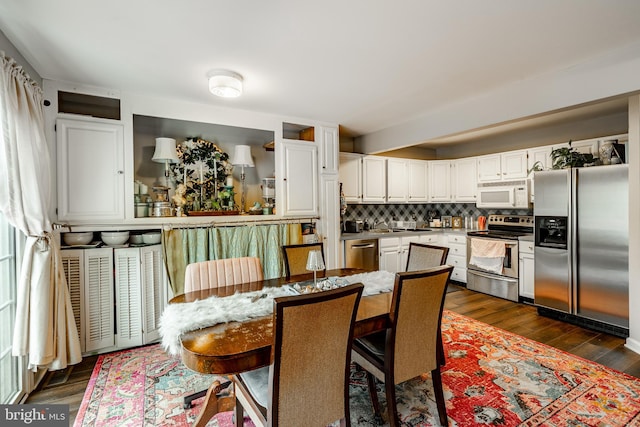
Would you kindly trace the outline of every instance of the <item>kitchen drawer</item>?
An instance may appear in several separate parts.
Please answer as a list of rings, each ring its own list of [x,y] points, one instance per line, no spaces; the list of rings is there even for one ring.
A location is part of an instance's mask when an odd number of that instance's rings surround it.
[[[400,242],[400,238],[398,237],[392,237],[390,238],[380,238],[379,241],[379,246],[380,248],[387,247],[399,247],[401,243]]]
[[[450,242],[448,246],[449,246],[449,256],[461,256],[466,258],[466,244],[462,244],[452,243]]]
[[[466,256],[450,255],[447,258],[446,262],[447,264],[452,266],[455,268],[465,268],[465,270],[467,266],[466,263]]]
[[[534,254],[534,242],[530,241],[520,241],[519,244],[519,252],[521,253]]]
[[[426,234],[420,236],[420,243],[432,244],[435,245],[441,245],[441,238],[442,236],[438,234]]]
[[[419,243],[421,242],[420,236],[416,235],[412,235],[414,236],[406,236],[401,238],[401,244],[404,245],[408,245],[412,242]]]
[[[458,281],[459,282],[466,283],[467,281],[467,269],[465,268],[454,268],[451,275],[450,280]]]
[[[461,244],[466,245],[466,235],[450,234],[448,236],[448,240],[449,244]]]

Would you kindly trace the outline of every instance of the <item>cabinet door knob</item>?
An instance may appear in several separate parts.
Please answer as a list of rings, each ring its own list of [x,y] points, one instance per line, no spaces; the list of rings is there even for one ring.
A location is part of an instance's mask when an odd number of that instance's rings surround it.
[[[124,175],[124,171],[120,170],[118,171],[117,172],[117,173],[122,175],[123,173]]]

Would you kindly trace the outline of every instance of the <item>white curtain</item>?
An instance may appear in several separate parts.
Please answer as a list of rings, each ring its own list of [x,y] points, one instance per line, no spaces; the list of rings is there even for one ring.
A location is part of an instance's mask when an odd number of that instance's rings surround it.
[[[13,340],[13,356],[28,355],[29,369],[46,368],[54,371],[81,361],[80,345],[62,265],[59,243],[53,238],[51,221],[48,216],[51,193],[51,161],[44,132],[44,120],[42,106],[42,90],[29,77],[15,61],[0,52],[0,134],[0,208],[11,224],[28,236],[18,285],[16,319]]]

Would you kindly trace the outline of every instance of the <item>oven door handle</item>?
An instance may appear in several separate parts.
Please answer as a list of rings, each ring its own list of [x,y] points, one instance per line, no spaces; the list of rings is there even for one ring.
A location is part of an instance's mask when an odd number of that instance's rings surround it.
[[[504,281],[509,282],[518,283],[518,279],[515,279],[504,276],[490,274],[481,272],[477,270],[471,269],[473,270],[468,270],[468,273],[472,273],[472,274],[490,279],[495,279]]]

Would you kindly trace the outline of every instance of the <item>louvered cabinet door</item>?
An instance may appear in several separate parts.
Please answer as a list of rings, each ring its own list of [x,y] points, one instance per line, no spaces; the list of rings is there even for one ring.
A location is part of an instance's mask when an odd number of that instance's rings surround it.
[[[167,303],[167,290],[168,284],[164,264],[161,245],[154,245],[140,248],[142,277],[143,311],[143,342],[148,343],[159,339],[159,325],[160,317]]]
[[[142,332],[142,307],[141,274],[140,269],[141,265],[140,248],[122,248],[114,250],[115,279],[116,301],[116,346],[122,348],[143,345]]]
[[[114,346],[115,342],[114,320],[113,259],[113,248],[99,248],[84,250],[84,316],[85,351],[90,352]]]
[[[79,337],[81,352],[85,353],[85,336],[83,328],[84,288],[83,289],[84,277],[84,261],[83,257],[84,251],[81,249],[66,249],[62,251],[62,261],[70,297],[74,317],[77,330]]]

